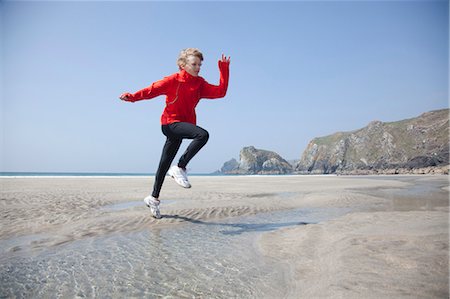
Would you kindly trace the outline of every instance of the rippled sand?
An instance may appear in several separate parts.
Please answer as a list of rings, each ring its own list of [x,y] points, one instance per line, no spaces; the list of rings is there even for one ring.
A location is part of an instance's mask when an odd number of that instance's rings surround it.
[[[314,208],[347,208],[352,212],[334,220],[282,229],[263,234],[258,247],[268,260],[284,266],[287,297],[380,297],[448,297],[448,178],[443,176],[367,177],[300,176],[265,176],[260,177],[191,177],[192,189],[181,189],[168,177],[161,193],[163,220],[154,220],[141,200],[151,191],[153,178],[138,177],[130,178],[1,178],[0,223],[1,227],[0,238],[2,255],[6,255],[32,249],[53,248],[79,240],[100,238],[115,233],[137,232],[150,228],[168,228],[190,223],[240,216],[256,215],[271,211]]]
[[[184,189],[175,184],[171,179],[167,178],[161,195],[161,212],[164,218],[159,221],[149,216],[149,211],[141,201],[149,194],[154,178],[25,178],[1,179],[2,189],[0,205],[1,209],[1,226],[0,239],[32,234],[49,234],[48,238],[35,245],[54,245],[73,240],[113,232],[133,231],[151,225],[170,225],[186,221],[183,217],[194,220],[216,219],[225,217],[255,214],[261,212],[299,207],[327,205],[354,207],[365,204],[369,200],[382,203],[385,199],[364,197],[348,189],[358,186],[358,188],[399,187],[407,185],[401,182],[364,179],[353,180],[348,178],[326,177],[191,177],[193,188]],[[133,208],[114,210],[114,205],[135,203]]]

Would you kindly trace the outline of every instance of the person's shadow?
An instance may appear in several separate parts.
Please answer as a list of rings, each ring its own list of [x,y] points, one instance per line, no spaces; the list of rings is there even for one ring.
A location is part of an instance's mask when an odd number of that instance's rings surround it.
[[[313,223],[301,222],[295,222],[273,223],[228,223],[212,222],[208,222],[200,220],[193,219],[188,217],[177,215],[163,215],[163,218],[180,220],[196,224],[211,226],[222,226],[227,228],[231,228],[231,230],[221,230],[220,232],[225,235],[239,235],[243,233],[254,232],[263,232],[272,231],[280,228],[299,225],[305,225]]]

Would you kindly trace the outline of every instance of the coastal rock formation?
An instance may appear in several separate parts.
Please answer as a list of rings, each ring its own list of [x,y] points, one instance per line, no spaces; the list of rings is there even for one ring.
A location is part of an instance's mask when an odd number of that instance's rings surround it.
[[[374,121],[364,128],[350,132],[340,132],[327,136],[313,139],[302,154],[301,159],[295,168],[295,173],[306,174],[346,174],[403,173],[448,173],[449,157],[449,108],[425,113],[415,118],[394,122],[386,122]]]
[[[290,164],[275,152],[258,149],[252,146],[244,147],[240,152],[240,160],[232,159],[224,164],[219,173],[226,174],[287,174],[293,171],[292,165]]]

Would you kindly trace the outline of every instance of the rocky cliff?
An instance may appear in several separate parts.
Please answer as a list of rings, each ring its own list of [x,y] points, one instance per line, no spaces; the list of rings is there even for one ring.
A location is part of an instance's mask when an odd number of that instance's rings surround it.
[[[240,160],[232,159],[224,164],[219,173],[228,174],[287,174],[293,171],[292,165],[290,164],[275,152],[258,149],[252,146],[244,147],[240,152]]]
[[[396,122],[386,122],[374,121],[364,128],[350,132],[340,132],[328,136],[316,138],[311,141],[302,155],[301,159],[295,168],[295,173],[308,174],[330,174],[334,173],[349,174],[392,173],[448,173],[449,157],[449,109],[443,109],[422,114],[418,117]]]

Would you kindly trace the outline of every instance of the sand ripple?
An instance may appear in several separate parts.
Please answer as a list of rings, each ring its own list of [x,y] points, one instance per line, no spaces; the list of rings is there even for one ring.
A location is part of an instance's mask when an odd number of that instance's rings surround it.
[[[322,297],[363,298],[448,297],[448,177],[355,177],[271,176],[265,177],[192,177],[193,188],[184,190],[168,179],[163,188],[161,210],[164,217],[160,220],[153,219],[142,201],[152,187],[152,178],[1,178],[0,207],[0,251],[3,264],[12,256],[20,260],[21,254],[66,244],[76,240],[91,241],[103,235],[120,236],[124,232],[156,231],[164,227],[176,227],[187,223],[202,224],[229,217],[252,215],[265,212],[320,207],[349,209],[353,213],[333,221],[272,232],[263,236],[261,248],[265,254],[279,264],[287,262],[290,270],[284,273],[288,297],[296,298],[303,294],[305,298]],[[121,208],[110,209],[114,205]]]

